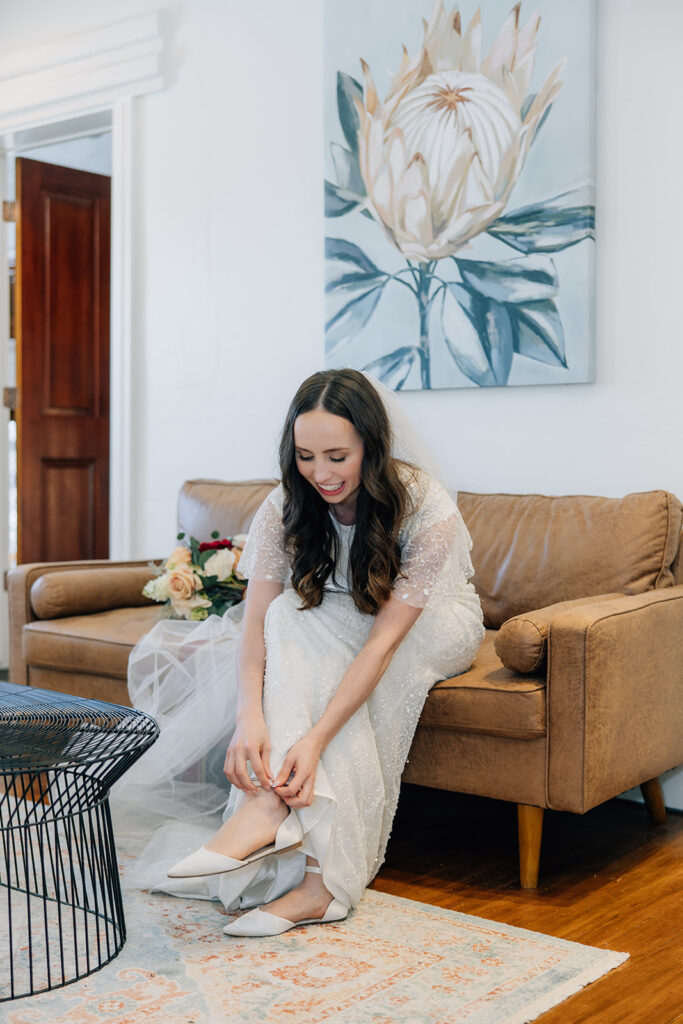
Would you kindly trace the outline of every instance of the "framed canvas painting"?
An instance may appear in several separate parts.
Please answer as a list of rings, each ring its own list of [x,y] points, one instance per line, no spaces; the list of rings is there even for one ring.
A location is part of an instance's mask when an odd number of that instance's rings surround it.
[[[424,0],[325,0],[326,220],[326,365],[368,369],[395,390],[573,383],[593,380],[594,207],[593,182],[595,0],[509,4],[509,0],[487,0],[483,5]]]

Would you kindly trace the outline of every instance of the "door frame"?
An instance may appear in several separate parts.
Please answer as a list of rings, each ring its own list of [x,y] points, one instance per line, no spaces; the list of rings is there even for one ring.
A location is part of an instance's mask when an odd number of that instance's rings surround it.
[[[165,88],[161,68],[164,47],[159,12],[153,12],[0,57],[0,184],[4,192],[6,156],[21,144],[21,148],[63,140],[68,133],[67,121],[77,125],[79,119],[110,112],[112,141],[110,440],[110,558],[128,559],[134,556],[133,515],[134,460],[131,407],[136,395],[133,373],[133,344],[142,327],[137,320],[134,288],[137,196],[135,175],[136,125],[136,98]],[[3,355],[0,361],[0,388],[6,384],[9,319],[5,289],[0,288],[0,343]],[[8,538],[7,513],[0,507],[0,571],[6,569]],[[3,223],[0,250],[0,282],[7,279],[7,236]],[[4,434],[0,445],[1,472],[7,468],[7,443]],[[5,661],[6,641],[0,626],[0,662]]]

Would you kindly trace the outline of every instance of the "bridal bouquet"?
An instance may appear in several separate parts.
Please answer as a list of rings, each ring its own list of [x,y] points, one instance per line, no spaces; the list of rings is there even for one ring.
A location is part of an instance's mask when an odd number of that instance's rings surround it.
[[[157,568],[157,575],[148,582],[143,589],[144,596],[166,605],[169,618],[204,620],[210,615],[222,615],[229,606],[241,602],[247,582],[238,572],[238,565],[247,535],[237,535],[229,539],[219,539],[219,533],[214,531],[209,542],[199,542],[193,537],[189,537],[189,546],[182,544],[177,546],[165,562]],[[183,541],[186,534],[180,533],[176,539]]]

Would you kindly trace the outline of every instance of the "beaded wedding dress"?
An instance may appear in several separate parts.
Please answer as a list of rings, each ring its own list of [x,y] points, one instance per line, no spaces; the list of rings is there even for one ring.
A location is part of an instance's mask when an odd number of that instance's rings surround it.
[[[136,854],[126,884],[185,897],[220,900],[226,909],[250,908],[280,897],[303,879],[306,853],[319,862],[326,888],[347,907],[355,906],[382,864],[397,803],[401,775],[426,696],[434,682],[467,672],[483,636],[481,605],[471,582],[470,537],[454,500],[441,483],[431,454],[391,391],[370,377],[384,404],[391,426],[393,456],[399,461],[412,504],[400,530],[401,571],[392,591],[395,599],[423,609],[371,695],[331,740],[318,763],[312,805],[296,810],[302,845],[286,853],[266,856],[255,865],[199,879],[167,879],[168,867],[206,843],[242,802],[245,793],[227,784],[223,771],[226,750],[236,722],[238,684],[237,661],[244,604],[199,623],[164,620],[142,638],[131,653],[127,674],[131,705],[156,717],[161,730],[159,739],[119,781],[110,795],[118,845]],[[290,583],[290,562],[283,545],[283,485],[274,488],[256,513],[239,567],[246,579],[282,582],[285,591],[268,605],[264,626],[266,658],[262,705],[271,745],[270,766],[274,778],[291,747],[321,717],[356,654],[368,638],[375,617],[358,612],[348,590],[347,571],[354,526],[341,524],[330,511],[337,532],[338,556],[321,605],[304,610]]]
[[[162,730],[158,741],[123,778],[111,795],[117,835],[147,841],[128,876],[128,883],[187,897],[221,900],[226,909],[249,908],[280,897],[303,878],[306,853],[318,860],[326,888],[345,905],[353,908],[382,864],[398,799],[401,775],[424,701],[433,683],[468,670],[484,634],[480,602],[471,583],[470,538],[455,503],[444,487],[424,471],[404,469],[413,506],[401,529],[402,572],[393,589],[395,599],[423,609],[371,695],[332,739],[319,760],[312,805],[297,810],[303,845],[286,853],[268,856],[248,869],[194,879],[167,879],[167,867],[202,845],[237,808],[245,795],[234,786],[230,791],[221,770],[234,725],[237,688],[236,659],[242,613],[241,605],[199,623],[164,620],[140,641],[130,658],[129,689],[132,703],[155,716]],[[323,713],[347,669],[364,644],[375,618],[358,611],[347,588],[347,565],[355,527],[334,522],[339,543],[335,570],[319,607],[300,611],[301,601],[289,584],[290,565],[282,543],[282,486],[277,487],[264,501],[254,519],[239,567],[247,579],[280,581],[286,589],[269,606],[265,621],[266,665],[262,704],[271,742],[271,768],[275,776],[292,744],[305,735]]]

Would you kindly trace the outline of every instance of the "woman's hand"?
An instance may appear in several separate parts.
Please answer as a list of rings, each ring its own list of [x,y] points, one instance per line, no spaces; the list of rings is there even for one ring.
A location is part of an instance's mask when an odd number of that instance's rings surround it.
[[[246,763],[248,759],[252,768],[264,789],[271,789],[270,780],[272,776],[270,766],[270,741],[263,713],[259,710],[244,715],[239,718],[227,751],[223,772],[230,783],[247,792],[256,793],[259,789],[251,780]]]
[[[309,733],[291,747],[286,756],[274,784],[273,789],[289,807],[303,807],[312,805],[316,772],[322,749],[318,740]]]

